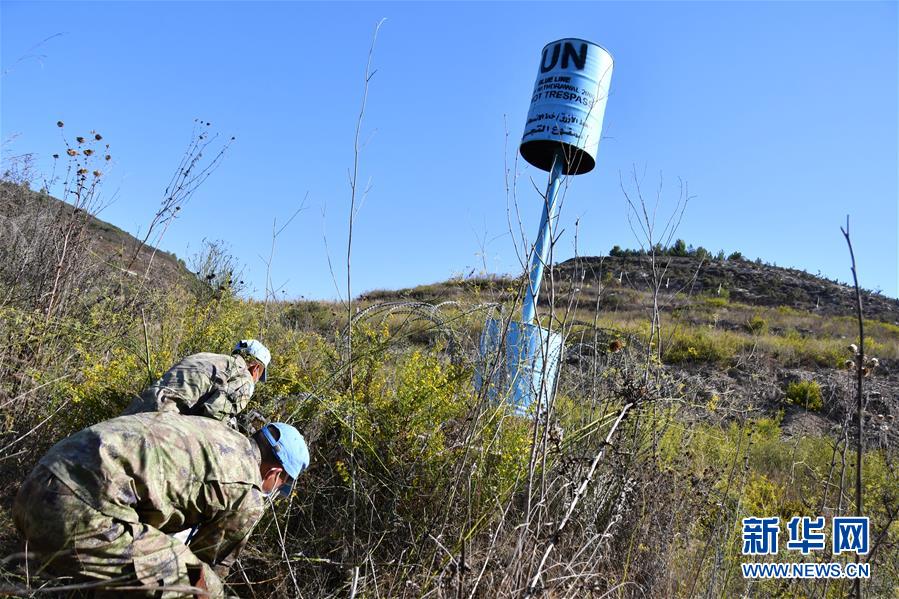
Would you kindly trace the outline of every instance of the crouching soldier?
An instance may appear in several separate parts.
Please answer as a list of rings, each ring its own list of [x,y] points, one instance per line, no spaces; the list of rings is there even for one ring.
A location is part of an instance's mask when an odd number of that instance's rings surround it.
[[[150,413],[118,417],[89,427],[54,445],[25,480],[13,504],[14,524],[26,540],[32,569],[60,576],[71,576],[80,582],[95,582],[101,591],[118,597],[125,587],[141,596],[185,596],[193,592],[202,597],[223,597],[223,579],[262,514],[268,496],[276,490],[289,495],[295,480],[309,463],[309,453],[304,438],[294,427],[281,423],[267,424],[249,439],[222,423],[204,418],[167,413]],[[194,526],[197,532],[186,545],[169,535]]]
[[[170,411],[188,415],[206,416],[234,426],[236,417],[245,409],[254,391],[256,382],[265,382],[271,357],[269,350],[256,339],[239,341],[230,356],[211,353],[201,353],[188,356],[168,370],[162,377],[133,400],[123,414]]]

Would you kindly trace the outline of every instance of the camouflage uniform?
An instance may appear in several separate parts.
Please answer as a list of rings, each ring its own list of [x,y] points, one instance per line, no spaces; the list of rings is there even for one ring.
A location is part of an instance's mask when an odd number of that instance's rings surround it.
[[[209,353],[200,353],[186,357],[167,371],[162,377],[133,400],[123,414],[170,411],[188,415],[207,416],[223,422],[234,422],[234,418],[245,409],[254,391],[255,383],[243,358],[238,355],[225,355]]]
[[[12,509],[16,526],[28,542],[28,551],[36,553],[49,573],[74,576],[81,580],[150,587],[189,585],[188,568],[202,569],[211,597],[223,596],[222,579],[237,556],[266,506],[259,472],[260,456],[256,443],[216,421],[167,413],[125,415],[94,425],[54,445],[23,483]],[[168,535],[198,525],[198,531],[187,546]]]

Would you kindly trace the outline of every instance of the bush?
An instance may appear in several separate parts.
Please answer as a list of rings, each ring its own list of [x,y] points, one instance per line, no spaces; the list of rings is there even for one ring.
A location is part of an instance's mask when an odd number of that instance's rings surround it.
[[[818,411],[823,407],[823,400],[820,386],[817,382],[810,380],[803,380],[789,383],[786,389],[786,399],[788,403],[803,407],[809,410]]]
[[[718,308],[727,306],[728,302],[727,297],[708,296],[710,297],[704,297],[703,301],[705,305],[714,308]]]
[[[754,335],[762,335],[768,332],[768,323],[765,319],[758,315],[755,315],[746,322],[746,327],[749,332]]]
[[[670,364],[680,363],[701,362],[721,363],[730,360],[743,344],[737,336],[723,331],[708,331],[701,329],[687,329],[676,331],[672,336],[663,352],[663,361]]]

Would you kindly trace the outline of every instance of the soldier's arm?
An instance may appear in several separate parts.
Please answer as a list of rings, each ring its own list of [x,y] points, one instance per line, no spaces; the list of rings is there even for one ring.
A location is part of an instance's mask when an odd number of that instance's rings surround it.
[[[217,513],[213,518],[199,525],[198,531],[189,544],[190,549],[199,559],[208,564],[222,577],[227,576],[228,571],[246,544],[253,529],[261,517],[264,510],[264,500],[255,489],[249,488],[245,494],[236,502]]]

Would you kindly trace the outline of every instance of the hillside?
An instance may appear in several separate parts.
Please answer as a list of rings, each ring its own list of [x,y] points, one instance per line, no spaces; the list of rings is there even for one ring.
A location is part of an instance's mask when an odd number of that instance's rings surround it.
[[[666,295],[677,292],[688,295],[725,295],[733,301],[748,305],[774,307],[781,306],[822,315],[856,315],[856,299],[854,289],[850,286],[816,276],[803,271],[744,260],[699,260],[695,258],[662,256],[657,260],[661,275],[661,289]],[[583,273],[588,280],[608,282],[621,279],[621,284],[633,289],[646,290],[651,289],[651,265],[647,257],[610,257],[590,257],[568,260],[558,266],[558,276],[562,279],[577,278]],[[899,300],[868,291],[863,290],[863,306],[866,318],[899,325]]]
[[[142,243],[131,235],[115,226],[91,214],[85,214],[71,205],[45,193],[40,193],[7,181],[0,181],[0,256],[11,254],[39,254],[46,249],[35,246],[34,242],[42,236],[37,232],[52,230],[66,223],[76,223],[84,228],[84,236],[78,244],[87,252],[81,258],[106,273],[98,285],[108,284],[119,273],[136,280],[148,275],[154,280],[162,280],[167,284],[181,284],[190,279],[191,274],[186,268],[183,262],[173,255]]]
[[[690,257],[664,257],[659,260],[664,272],[659,293],[662,330],[662,360],[670,375],[681,381],[688,397],[702,405],[714,396],[721,411],[755,411],[772,416],[783,413],[784,434],[827,434],[848,416],[846,400],[851,393],[851,375],[844,366],[850,343],[857,343],[856,297],[853,288],[800,271],[741,260],[705,261]],[[579,340],[594,322],[611,334],[626,334],[637,347],[644,342],[652,309],[651,264],[646,257],[584,257],[563,262],[553,269],[555,293],[543,292],[539,299],[544,321],[554,297],[556,326],[568,334],[568,362],[578,362]],[[882,366],[868,382],[870,424],[876,434],[867,442],[899,448],[899,300],[863,290],[868,354],[877,356]],[[401,302],[496,304],[510,308],[519,298],[522,281],[502,277],[455,280],[394,291],[383,290],[366,293],[360,299],[366,304]],[[809,410],[792,404],[786,399],[787,387],[796,381],[815,381],[826,399],[821,409]],[[715,420],[717,415],[699,410],[694,417]]]
[[[690,257],[666,257],[659,257],[660,293],[665,298],[722,297],[746,306],[783,307],[824,316],[856,316],[856,299],[853,287],[798,270],[741,260],[700,260]],[[597,290],[605,290],[606,306],[600,300],[600,308],[614,308],[622,289],[649,293],[652,288],[652,268],[648,258],[604,256],[569,259],[555,266],[553,276],[561,289],[569,290],[572,283],[579,291],[581,304],[597,300]],[[503,289],[511,287],[513,296],[518,284],[508,277],[475,279],[453,280],[397,290],[381,290],[366,292],[360,299],[371,301],[386,301],[400,299],[415,299],[425,301],[443,301],[463,298],[471,294],[472,290]],[[882,322],[899,325],[899,300],[863,289],[862,296],[865,317]],[[544,293],[539,299],[544,306],[549,302]]]

